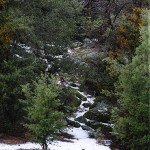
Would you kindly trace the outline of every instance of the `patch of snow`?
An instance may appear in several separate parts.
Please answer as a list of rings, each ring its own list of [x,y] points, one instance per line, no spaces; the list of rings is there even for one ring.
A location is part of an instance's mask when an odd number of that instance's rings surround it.
[[[25,149],[39,149],[40,147],[40,145],[38,144],[27,142],[29,143],[21,144],[12,145],[4,144],[0,144],[0,150],[12,150]]]
[[[102,124],[113,128],[114,126],[114,124],[105,123],[99,122]]]
[[[96,140],[88,137],[88,132],[84,130],[83,131],[81,127],[79,128],[72,128],[68,129],[68,133],[74,135],[74,138],[76,139],[71,139],[72,142],[69,142],[55,141],[50,144],[49,145],[48,147],[52,150],[83,150],[81,149],[90,150],[109,150],[111,149],[107,146],[105,146],[97,144]],[[41,149],[41,146],[38,144],[27,142],[29,143],[13,145],[4,144],[0,144],[0,150],[11,150],[28,149]],[[105,144],[107,145],[109,142],[106,141]]]
[[[56,45],[52,44],[45,44],[50,47],[54,47]]]
[[[57,55],[52,58],[55,58],[62,59],[63,57],[63,55]]]
[[[52,65],[50,64],[48,64],[46,69],[45,70],[45,71],[49,71],[51,69]]]
[[[72,51],[71,49],[70,49],[68,49],[68,53],[70,53],[71,55]]]
[[[47,59],[41,59],[46,63],[48,63]]]
[[[95,99],[95,98],[90,95],[87,94],[83,92],[81,92],[78,90],[77,90],[81,95],[87,98],[87,100],[86,101],[82,101],[80,106],[78,110],[75,114],[76,118],[82,116],[88,111],[89,111],[89,108],[86,108],[82,105],[85,103],[89,103],[93,104]]]
[[[27,46],[24,44],[18,44],[18,47],[19,45],[22,49],[23,48],[27,50],[30,50],[32,48],[28,46]]]
[[[60,80],[58,82],[57,80],[57,85],[61,85],[62,84]]]
[[[102,108],[97,111],[101,112],[105,112],[109,110],[106,108]]]
[[[15,54],[15,56],[22,59],[24,57],[19,56],[21,55]]]
[[[74,89],[79,90],[79,87],[77,87],[69,86]]]
[[[68,131],[68,133],[74,135],[75,138],[78,139],[84,139],[88,138],[88,132],[83,130],[82,130],[81,126],[80,128],[73,128]]]
[[[81,113],[79,109],[79,111],[75,113],[76,117],[77,118],[82,116],[88,111],[86,111],[81,110]]]
[[[53,150],[84,150],[82,149],[89,150],[110,150],[110,148],[106,146],[100,145],[98,145],[94,139],[92,139],[86,138],[88,139],[73,140],[71,140],[75,143],[67,142],[69,143],[63,142],[57,142],[49,146],[50,149]]]
[[[87,102],[91,103],[92,105],[94,102],[95,98],[93,97],[89,98],[87,98]]]
[[[26,52],[30,54],[32,54],[32,50],[28,49],[26,49]]]
[[[80,86],[82,84],[80,84],[76,82],[77,83],[73,83],[77,85],[75,86]]]
[[[74,118],[73,117],[69,117],[69,120],[74,121]]]
[[[78,91],[82,96],[87,97],[87,93],[85,92],[80,92],[78,89]]]

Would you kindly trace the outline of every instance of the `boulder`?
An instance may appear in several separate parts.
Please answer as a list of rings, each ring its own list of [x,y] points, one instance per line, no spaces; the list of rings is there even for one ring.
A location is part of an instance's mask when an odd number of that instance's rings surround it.
[[[86,123],[87,121],[87,119],[85,117],[81,116],[76,118],[75,117],[75,121],[77,121],[81,123]]]
[[[95,110],[91,110],[87,112],[84,114],[84,116],[85,118],[99,122],[103,122],[106,123],[110,120],[110,116],[111,117],[109,113],[99,112],[101,111]]]
[[[103,134],[107,134],[111,132],[112,132],[112,127],[107,125],[100,122],[98,122],[90,121],[86,123],[86,125],[94,129],[95,130],[100,129],[101,133]]]
[[[71,83],[70,85],[73,87],[78,87],[76,83]]]
[[[110,106],[103,101],[99,102],[98,102],[95,108],[93,108],[101,112],[106,113],[111,113],[111,110]]]
[[[106,97],[102,96],[97,96],[95,99],[95,101],[91,106],[90,108],[93,109],[93,108],[99,110],[100,109],[104,109],[105,111],[107,107],[107,110],[111,110],[111,108],[110,104],[107,104],[108,99]]]
[[[66,117],[67,124],[71,126],[79,128],[80,127],[80,123],[77,122],[69,119],[67,118]]]
[[[82,101],[86,101],[88,99],[82,95],[77,91],[75,94],[77,98],[78,98]]]
[[[86,108],[92,107],[90,106],[93,104],[90,103],[83,103],[82,105]]]
[[[88,126],[84,125],[81,126],[82,129],[87,131],[94,132],[94,129]]]
[[[83,125],[80,127],[84,130],[88,131],[89,138],[95,138],[95,130],[92,128],[88,126],[84,125]]]

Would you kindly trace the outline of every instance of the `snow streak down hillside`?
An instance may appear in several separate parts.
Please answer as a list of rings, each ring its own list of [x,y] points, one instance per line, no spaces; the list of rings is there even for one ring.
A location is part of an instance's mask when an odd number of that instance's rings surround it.
[[[48,146],[50,150],[109,150],[111,149],[107,146],[105,146],[97,144],[96,140],[91,138],[89,138],[88,131],[83,130],[80,126],[80,128],[71,127],[68,127],[66,130],[67,133],[73,135],[74,137],[74,139],[65,139],[71,141],[69,142],[55,141],[50,144]],[[0,145],[0,150],[20,150],[27,149],[36,150],[41,149],[41,146],[38,144],[36,144],[28,142],[29,143],[15,145],[1,144]],[[87,101],[82,102],[78,110],[75,114],[75,116],[82,116],[86,111],[87,113],[88,109],[85,109],[82,104],[86,102],[94,103],[94,97],[89,96],[91,95],[86,95],[82,92],[77,91],[85,97],[87,98]],[[75,119],[73,118],[69,118],[73,120]],[[79,88],[75,89],[78,90],[79,90]]]

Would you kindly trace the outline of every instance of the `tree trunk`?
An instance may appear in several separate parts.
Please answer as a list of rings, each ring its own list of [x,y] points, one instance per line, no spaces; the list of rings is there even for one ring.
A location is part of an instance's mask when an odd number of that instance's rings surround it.
[[[46,141],[42,143],[42,150],[47,150],[48,149],[48,145],[47,145]]]

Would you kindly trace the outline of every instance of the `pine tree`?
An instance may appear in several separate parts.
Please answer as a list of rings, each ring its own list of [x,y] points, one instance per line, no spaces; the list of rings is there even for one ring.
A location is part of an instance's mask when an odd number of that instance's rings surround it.
[[[128,65],[123,69],[119,78],[119,81],[117,85],[118,105],[118,107],[114,109],[113,116],[113,120],[115,125],[114,132],[118,133],[118,137],[122,142],[124,146],[128,149],[135,150],[148,150],[149,148],[150,143],[149,124],[150,124],[149,119],[150,111],[149,113],[150,108],[149,101],[149,82],[150,84],[149,75],[149,68],[150,42],[149,35],[150,27],[148,23],[147,26],[143,27],[141,31],[141,45],[136,49],[136,53],[135,57],[133,57],[132,63]],[[145,17],[149,24],[150,22],[150,18]]]
[[[58,98],[59,92],[61,91],[61,87],[57,85],[56,79],[52,76],[50,80],[47,75],[41,75],[41,77],[37,79],[32,86],[33,88],[34,86],[33,90],[30,85],[23,86],[23,90],[27,99],[27,109],[28,117],[27,117],[29,121],[26,126],[29,130],[34,142],[40,143],[43,149],[43,150],[47,150],[48,144],[48,142],[52,139],[58,138],[57,137],[57,135],[62,128],[63,130],[64,124],[65,126],[64,120],[64,116],[62,112],[58,111],[58,107],[60,106],[60,101]]]
[[[35,56],[32,54],[27,53],[23,47],[22,49],[19,45],[22,40],[27,38],[28,37],[24,35],[27,35],[31,29],[28,25],[32,22],[31,21],[28,16],[24,16],[22,11],[19,6],[20,6],[20,1],[12,1],[2,0],[4,1],[0,1],[0,121],[1,119],[0,126],[0,133],[7,133],[11,134],[11,132],[16,132],[16,127],[18,132],[18,130],[19,130],[21,126],[20,122],[22,122],[23,115],[21,102],[20,104],[19,99],[23,98],[22,97],[21,88],[20,84],[21,85],[31,81],[32,78],[37,74],[38,70],[37,68],[39,60],[37,58],[37,63],[33,63],[34,61]],[[42,63],[40,62],[41,67]],[[19,125],[19,129],[18,128]]]

